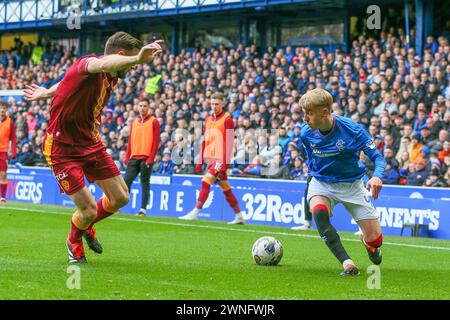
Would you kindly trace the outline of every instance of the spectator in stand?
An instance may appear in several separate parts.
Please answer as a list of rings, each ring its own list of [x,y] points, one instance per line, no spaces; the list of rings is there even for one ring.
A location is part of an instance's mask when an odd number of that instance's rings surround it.
[[[152,97],[152,105],[161,128],[161,144],[156,157],[161,158],[165,149],[173,150],[172,133],[183,127],[198,137],[193,125],[196,121],[201,122],[211,111],[208,101],[213,86],[220,89],[229,98],[226,107],[235,120],[236,128],[257,129],[251,140],[266,142],[245,146],[245,155],[260,153],[272,137],[270,129],[277,129],[282,158],[286,164],[295,165],[290,153],[289,140],[295,142],[302,156],[302,147],[299,138],[303,114],[298,105],[299,98],[310,88],[322,86],[330,91],[334,98],[333,111],[336,115],[348,115],[366,126],[381,151],[387,146],[393,148],[398,161],[407,150],[413,159],[420,158],[421,147],[414,142],[410,144],[404,142],[415,133],[423,134],[423,140],[432,153],[437,152],[442,164],[447,153],[444,149],[450,119],[450,83],[449,46],[447,37],[431,38],[423,53],[417,54],[413,48],[407,49],[404,31],[392,29],[379,38],[361,36],[353,42],[351,50],[345,54],[340,51],[316,53],[308,48],[263,49],[263,54],[257,54],[255,46],[238,45],[234,48],[216,47],[195,49],[191,52],[183,49],[177,57],[167,53],[155,59],[152,66],[147,65],[137,66],[124,81],[118,81],[101,121],[101,138],[110,149],[115,160],[119,161],[120,154],[128,142],[131,122],[138,116],[138,100],[149,96],[145,89],[150,78],[161,75],[157,90]],[[49,87],[58,81],[65,71],[75,60],[75,50],[51,43],[43,45],[44,57],[42,64],[35,65],[29,61],[33,47],[22,45],[20,54],[0,55],[0,89],[24,89],[23,79]],[[39,103],[12,101],[8,104],[11,115],[16,124],[19,151],[26,142],[39,151],[40,140],[45,132],[49,115],[50,100],[43,100]],[[258,131],[260,127],[269,131],[264,136]],[[422,127],[429,127],[431,135],[427,136]],[[238,167],[242,171],[252,158]],[[441,132],[447,132],[446,138],[440,138]],[[193,146],[198,145],[198,139],[194,139]],[[416,147],[414,151],[410,148],[413,143]],[[287,139],[282,128],[287,131]],[[381,139],[375,137],[380,134]]]
[[[446,141],[445,141],[443,145],[443,149],[438,153],[438,157],[442,164],[446,163],[445,162],[445,159],[450,156],[450,141],[448,140]]]
[[[444,143],[447,141],[449,141],[449,133],[447,130],[443,129],[441,131],[440,129],[437,139],[430,141],[428,144],[431,150],[431,152],[438,152],[443,149]]]
[[[400,148],[396,154],[396,158],[399,163],[400,161],[400,160],[403,156],[405,152],[407,152],[409,157],[412,147],[411,139],[409,136],[405,136],[401,138]]]
[[[36,155],[32,149],[32,148],[29,143],[25,143],[22,147],[20,152],[17,155],[17,162],[24,166],[33,166],[35,163],[35,159]]]
[[[398,169],[399,165],[399,163],[395,158],[393,149],[390,147],[385,147],[383,153],[385,160],[390,163],[393,168]]]
[[[260,152],[260,153],[264,158],[265,163],[267,163],[271,161],[276,155],[281,155],[282,151],[282,149],[278,143],[278,139],[276,135],[271,135],[269,138],[269,144],[264,146]]]
[[[422,147],[424,146],[421,142],[421,138],[420,134],[416,134],[418,133],[414,134],[411,140],[411,144],[410,159],[411,162],[415,163],[419,160],[423,159],[421,155]]]
[[[171,158],[171,150],[167,149],[163,151],[163,155],[162,160],[155,165],[155,169],[152,171],[159,174],[167,175],[170,175],[174,173],[175,165],[172,161]]]
[[[189,159],[183,159],[182,162],[182,164],[175,167],[175,173],[180,174],[195,174],[195,167]]]
[[[420,159],[416,161],[418,162],[413,163],[411,169],[411,164],[409,169],[410,171],[409,175],[408,175],[406,184],[412,186],[422,186],[426,180],[428,176],[428,174],[426,170],[425,171],[426,163],[424,159]]]
[[[282,162],[281,154],[277,154],[269,161],[268,166],[264,172],[263,173],[267,178],[272,179],[287,179],[289,176],[289,171],[288,167],[284,166]]]
[[[290,170],[289,175],[290,179],[294,180],[305,181],[306,181],[307,177],[307,171],[305,176],[305,174],[304,165],[301,157],[296,157],[294,161],[294,167]]]
[[[386,170],[385,171],[382,178],[383,183],[388,184],[398,184],[400,177],[400,176],[399,172],[397,168],[391,161],[387,160]]]
[[[408,151],[404,151],[401,156],[400,159],[399,163],[399,167],[398,167],[400,170],[403,169],[407,170],[409,166],[410,162],[410,155]]]

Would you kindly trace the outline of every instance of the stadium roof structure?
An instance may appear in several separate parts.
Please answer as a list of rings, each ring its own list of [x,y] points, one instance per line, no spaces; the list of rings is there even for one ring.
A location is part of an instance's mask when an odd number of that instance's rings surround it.
[[[0,4],[0,31],[27,29],[41,27],[63,26],[68,18],[75,15],[80,16],[84,23],[113,20],[126,20],[143,18],[219,12],[224,11],[249,9],[253,11],[263,10],[277,6],[277,9],[284,5],[294,5],[301,10],[314,10],[317,14],[320,10],[351,8],[352,4],[365,5],[372,5],[374,0],[251,0],[155,0],[133,1],[115,0],[112,5],[97,5],[102,1],[92,0],[69,1],[65,0],[3,0]],[[382,4],[402,3],[404,0],[384,0],[375,2]]]
[[[375,4],[381,7],[393,5],[403,6],[405,13],[409,11],[407,6],[413,7],[415,12],[416,50],[420,52],[426,36],[432,33],[433,27],[437,27],[433,16],[440,12],[433,12],[433,0],[293,0],[140,0],[108,0],[109,5],[101,4],[107,1],[91,0],[0,0],[0,33],[29,31],[34,32],[40,30],[67,35],[76,31],[81,38],[86,31],[108,28],[114,29],[133,30],[139,27],[148,27],[165,21],[170,21],[173,36],[177,34],[177,22],[189,22],[200,18],[220,18],[230,19],[232,14],[232,20],[241,19],[245,22],[248,17],[263,19],[277,17],[307,21],[314,21],[320,19],[340,19],[345,22],[344,33],[344,44],[347,48],[349,44],[349,23],[351,15],[365,15],[361,10]],[[69,20],[78,20],[78,27],[73,28],[69,27]],[[410,24],[407,15],[405,25]]]

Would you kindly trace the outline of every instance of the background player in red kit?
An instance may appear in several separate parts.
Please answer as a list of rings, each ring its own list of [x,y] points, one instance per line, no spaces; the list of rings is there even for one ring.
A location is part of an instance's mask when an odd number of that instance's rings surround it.
[[[227,113],[223,111],[224,101],[224,95],[218,91],[211,96],[211,105],[213,112],[205,121],[205,129],[203,142],[199,160],[196,166],[196,172],[200,173],[204,159],[208,164],[208,171],[202,180],[200,194],[199,194],[195,208],[187,214],[178,218],[185,220],[194,220],[198,218],[199,213],[208,197],[211,185],[217,182],[223,190],[226,200],[235,212],[235,219],[228,224],[244,224],[245,221],[243,217],[237,200],[231,189],[227,175],[227,169],[233,153],[234,129],[234,123],[232,117]]]
[[[1,191],[0,204],[6,204],[6,194],[8,182],[7,178],[8,156],[8,151],[11,143],[11,157],[13,160],[16,156],[16,137],[14,123],[12,119],[7,115],[7,110],[8,108],[6,103],[0,102],[0,181]]]
[[[71,197],[77,208],[72,218],[70,231],[67,242],[67,247],[69,254],[69,263],[86,263],[82,239],[84,237],[88,245],[94,252],[101,253],[103,250],[95,235],[93,224],[111,215],[129,202],[128,189],[116,165],[107,153],[98,131],[101,113],[119,77],[124,78],[134,65],[152,62],[153,57],[162,53],[161,41],[156,41],[143,47],[141,41],[124,32],[117,32],[107,40],[104,56],[87,55],[80,58],[68,69],[63,79],[48,90],[36,85],[27,86],[25,97],[29,100],[45,99],[53,97],[50,113],[49,125],[43,143],[43,153],[62,191]],[[104,196],[96,202],[94,198],[84,182],[84,176],[91,182],[96,182],[104,192]]]

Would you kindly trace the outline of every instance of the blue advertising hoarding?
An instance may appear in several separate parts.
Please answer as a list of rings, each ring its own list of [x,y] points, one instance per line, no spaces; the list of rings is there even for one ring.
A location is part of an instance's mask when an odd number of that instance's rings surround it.
[[[374,202],[385,235],[399,235],[404,223],[412,224],[417,223],[429,225],[430,237],[450,239],[450,189],[389,186],[384,186],[379,199]],[[291,227],[304,222],[303,203],[303,194],[306,182],[274,180],[230,178],[231,185],[239,202],[245,218],[249,224],[254,224]],[[152,176],[151,194],[147,208],[150,216],[177,217],[185,214],[194,207],[200,188],[201,176],[187,175],[169,176]],[[9,184],[7,194],[8,199],[35,203],[74,206],[69,197],[59,192],[59,188],[49,169],[45,168],[23,168],[19,170],[14,169],[8,171]],[[233,219],[233,212],[226,202],[220,187],[214,185],[201,213],[200,218],[213,221],[228,221]],[[336,205],[332,220],[337,230],[357,231],[357,226],[342,205]],[[121,209],[121,213],[130,214],[136,213],[140,208],[141,190],[138,178],[131,187],[129,203]],[[96,184],[90,184],[89,188],[96,199],[102,196],[102,191]]]

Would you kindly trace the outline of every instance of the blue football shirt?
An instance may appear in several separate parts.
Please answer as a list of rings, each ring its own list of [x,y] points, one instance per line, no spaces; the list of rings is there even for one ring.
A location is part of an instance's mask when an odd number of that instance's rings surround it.
[[[381,178],[386,166],[386,162],[381,154],[378,150],[372,138],[363,126],[346,117],[338,116],[333,116],[333,127],[325,136],[318,130],[313,131],[305,122],[301,130],[301,140],[309,161],[309,175],[314,177],[318,180],[326,183],[353,182],[363,177],[365,173],[365,167],[359,160],[360,151],[363,151],[375,164],[375,170],[373,175]]]

